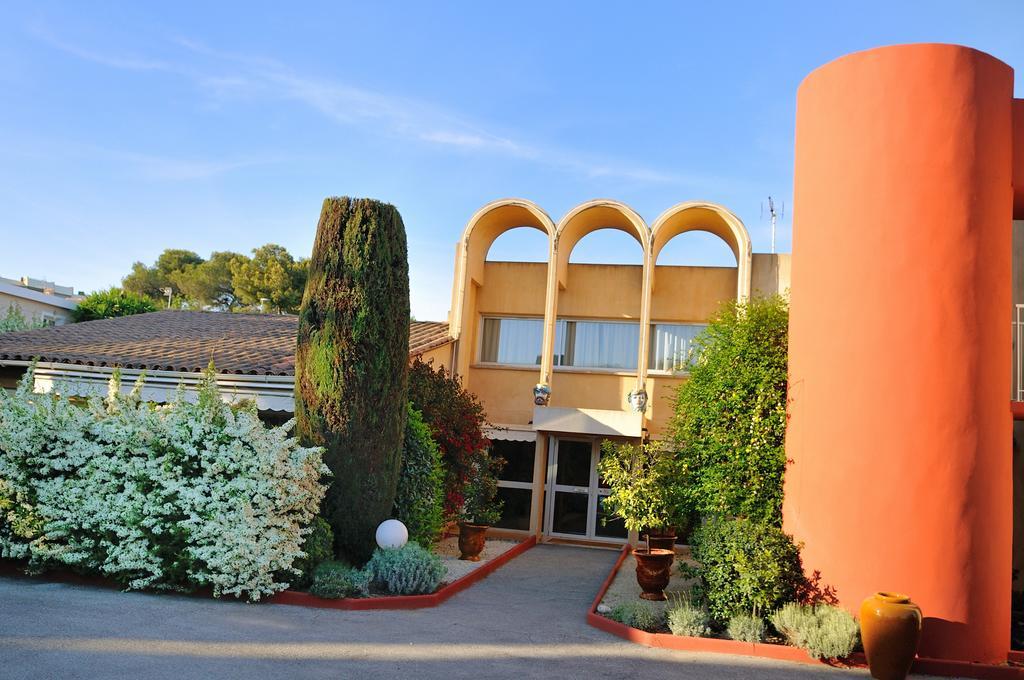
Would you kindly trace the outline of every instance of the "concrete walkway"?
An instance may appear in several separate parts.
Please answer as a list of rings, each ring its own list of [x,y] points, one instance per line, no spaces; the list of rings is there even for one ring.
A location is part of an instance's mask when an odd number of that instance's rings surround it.
[[[174,596],[131,593],[13,578],[0,578],[0,676],[10,680],[26,678],[143,678],[149,679],[214,678],[407,678],[414,680],[465,678],[616,678],[631,676],[649,680],[689,678],[867,678],[866,673],[745,658],[650,649],[629,643],[585,625],[585,611],[617,556],[616,552],[543,545],[531,550],[439,607],[425,610],[350,612],[275,605],[257,605]]]

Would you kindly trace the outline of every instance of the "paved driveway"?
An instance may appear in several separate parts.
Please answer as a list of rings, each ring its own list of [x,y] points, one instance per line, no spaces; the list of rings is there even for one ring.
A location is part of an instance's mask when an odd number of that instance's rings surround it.
[[[867,678],[865,671],[847,671],[754,659],[650,649],[629,643],[585,625],[585,611],[616,557],[615,552],[545,545],[534,548],[438,608],[409,611],[348,612],[276,605],[257,605],[172,596],[134,593],[0,577],[0,676],[7,679],[38,678],[242,678],[408,678],[412,680],[467,678],[603,678],[638,677],[647,680],[691,678]]]

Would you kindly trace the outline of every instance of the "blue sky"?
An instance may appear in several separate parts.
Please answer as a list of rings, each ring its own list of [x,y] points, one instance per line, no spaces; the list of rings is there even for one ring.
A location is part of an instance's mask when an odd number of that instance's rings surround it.
[[[790,250],[794,92],[806,73],[841,54],[885,44],[928,41],[963,43],[977,47],[1024,71],[1024,2],[965,2],[503,3],[303,3],[300,11],[279,3],[31,3],[5,3],[0,14],[0,276],[49,278],[87,291],[116,284],[136,260],[152,262],[164,247],[244,251],[270,241],[308,257],[322,198],[331,195],[369,196],[392,202],[401,210],[409,236],[413,312],[421,319],[443,319],[449,307],[454,244],[474,209],[495,198],[520,195],[538,202],[556,220],[578,202],[597,197],[612,197],[630,204],[649,222],[675,202],[698,199],[720,202],[738,214],[751,231],[756,252],[769,250],[769,230],[760,208],[769,193],[787,205],[778,238],[779,251]],[[588,236],[574,252],[573,261],[639,262],[639,249],[622,233],[607,231]],[[729,251],[709,237],[688,235],[672,242],[665,264],[730,264]],[[500,238],[491,254],[497,259],[537,259],[545,253],[541,234],[522,229]]]

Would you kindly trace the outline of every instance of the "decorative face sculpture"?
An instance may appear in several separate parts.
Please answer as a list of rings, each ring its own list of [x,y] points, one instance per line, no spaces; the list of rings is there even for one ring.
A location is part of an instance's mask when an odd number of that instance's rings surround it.
[[[547,406],[550,399],[550,388],[547,384],[539,383],[533,388],[534,402],[536,406]]]
[[[645,390],[639,390],[634,392],[630,392],[628,396],[628,402],[634,411],[641,413],[645,411],[647,406],[648,396]]]

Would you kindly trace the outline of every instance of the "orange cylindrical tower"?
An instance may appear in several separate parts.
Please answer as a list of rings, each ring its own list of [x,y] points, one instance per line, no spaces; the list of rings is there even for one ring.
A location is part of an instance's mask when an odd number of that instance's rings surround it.
[[[854,612],[864,598],[880,590],[909,593],[925,616],[921,656],[990,662],[1005,661],[1009,644],[1012,522],[1010,381],[1012,69],[989,55],[960,46],[927,44],[887,47],[849,55],[821,67],[806,78],[798,91],[790,335],[790,396],[784,512],[785,528],[804,544],[805,567],[836,588],[842,604]]]

